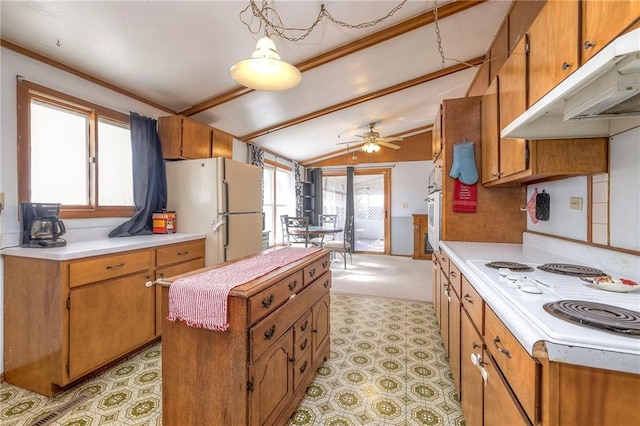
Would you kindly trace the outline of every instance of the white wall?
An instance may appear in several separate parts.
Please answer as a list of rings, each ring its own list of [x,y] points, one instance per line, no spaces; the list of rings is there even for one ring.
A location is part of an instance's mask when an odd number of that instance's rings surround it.
[[[433,163],[429,161],[415,161],[409,162],[397,163],[391,172],[391,255],[413,255],[413,214],[427,214],[427,205],[425,200],[427,195],[428,176],[433,168]]]
[[[0,192],[4,192],[6,209],[0,213],[0,248],[19,244],[19,235],[20,225],[17,219],[18,211],[17,162],[16,97],[16,76],[19,75],[30,81],[126,114],[131,111],[153,118],[169,114],[145,104],[97,85],[4,48],[0,48],[0,62],[1,66],[0,87]],[[69,241],[99,237],[106,237],[107,232],[125,220],[122,218],[105,218],[103,219],[87,219],[65,220],[67,231],[65,238]],[[0,256],[0,317],[4,318],[3,308],[4,304],[3,263]],[[3,328],[0,328],[0,372],[4,371],[3,367]],[[129,89],[135,92],[135,87]]]

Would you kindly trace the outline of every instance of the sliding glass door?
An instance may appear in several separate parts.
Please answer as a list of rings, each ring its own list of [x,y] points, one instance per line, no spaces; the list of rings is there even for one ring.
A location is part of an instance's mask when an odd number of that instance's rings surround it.
[[[389,222],[388,217],[389,205],[390,169],[363,169],[354,171],[354,218],[355,240],[355,251],[360,252],[381,253],[390,254]],[[323,171],[323,214],[338,214],[337,223],[344,223],[346,207],[346,171],[337,172]],[[342,234],[337,237],[342,239]]]

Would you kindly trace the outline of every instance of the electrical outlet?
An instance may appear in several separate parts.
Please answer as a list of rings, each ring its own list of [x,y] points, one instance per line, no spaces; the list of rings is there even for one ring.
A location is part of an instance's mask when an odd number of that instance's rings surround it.
[[[577,210],[583,210],[583,198],[581,197],[570,197],[570,209]]]
[[[0,192],[0,211],[4,209],[4,192]]]
[[[407,209],[408,208],[408,204],[409,203],[406,202],[402,203],[402,207],[403,209]]]

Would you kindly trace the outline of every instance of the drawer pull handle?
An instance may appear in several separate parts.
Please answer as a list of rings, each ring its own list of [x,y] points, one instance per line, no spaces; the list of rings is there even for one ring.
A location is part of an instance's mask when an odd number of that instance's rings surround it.
[[[289,360],[291,363],[295,363],[296,359],[295,361],[295,357],[291,357]]]
[[[292,291],[297,287],[297,280],[293,280],[295,281],[290,282],[288,285],[289,290]]]
[[[312,332],[314,333],[318,333],[318,329],[313,329]]]
[[[189,252],[187,251],[183,251],[185,252],[178,252],[177,255],[180,256],[188,255]]]
[[[264,336],[265,340],[270,340],[274,335],[276,330],[276,326],[274,323],[268,330],[264,332]]]
[[[165,276],[164,272],[159,272],[158,275],[160,277],[164,277]]]
[[[329,280],[325,281],[323,285],[324,285],[325,288],[328,288],[329,286]]]
[[[563,62],[562,66],[561,67],[562,70],[565,71],[573,66],[573,64],[568,62]]]
[[[463,297],[465,301],[466,301],[470,304],[474,304],[473,298],[471,298],[469,294],[465,294]]]
[[[585,51],[595,46],[596,44],[596,42],[592,42],[587,40],[587,41],[584,42],[583,46],[583,50],[585,50]]]
[[[301,331],[305,331],[308,326],[309,322],[307,319],[301,326],[301,328],[300,326]]]
[[[313,269],[309,271],[309,276],[312,277],[314,276],[316,272],[316,268],[313,268]]]
[[[268,309],[273,302],[274,300],[274,295],[272,294],[268,297],[264,298],[262,302],[263,308]]]
[[[326,260],[322,262],[322,265],[323,269],[326,269],[328,264],[328,260],[327,262]]]
[[[509,358],[511,358],[511,356],[510,351],[506,349],[501,345],[500,344],[500,340],[498,336],[496,336],[493,341],[493,343],[496,349],[497,349],[502,353]]]
[[[300,348],[302,350],[303,350],[307,347],[308,341],[308,340],[306,337],[305,340],[301,343]]]
[[[456,271],[451,271],[450,274],[450,276],[455,278],[457,276],[455,272]]]
[[[300,366],[300,370],[299,368],[300,373],[304,373],[305,369],[306,370],[308,362],[306,360],[301,367]]]
[[[119,269],[125,266],[125,263],[121,263],[117,265],[111,265],[106,267],[107,270],[114,270]]]
[[[472,348],[475,349],[481,348],[482,346],[476,343],[477,342],[472,342]]]

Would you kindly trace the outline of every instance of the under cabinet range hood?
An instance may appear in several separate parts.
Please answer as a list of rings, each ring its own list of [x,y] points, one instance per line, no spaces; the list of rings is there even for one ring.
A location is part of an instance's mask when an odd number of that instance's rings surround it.
[[[598,53],[501,131],[501,137],[536,139],[598,137],[609,136],[614,132],[611,120],[619,120],[622,125],[616,127],[634,127],[640,124],[640,29],[636,29],[616,39]]]

